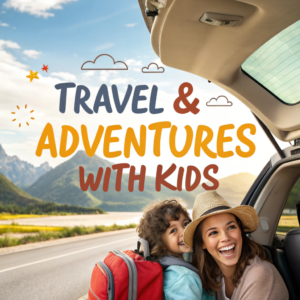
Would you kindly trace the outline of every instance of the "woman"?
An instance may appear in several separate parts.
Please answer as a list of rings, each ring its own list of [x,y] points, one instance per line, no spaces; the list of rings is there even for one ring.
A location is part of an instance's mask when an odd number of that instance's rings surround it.
[[[186,227],[183,240],[185,244],[193,249],[193,265],[199,269],[200,275],[204,289],[208,292],[211,290],[216,292],[217,300],[251,300],[255,299],[260,300],[288,300],[288,292],[283,280],[275,267],[267,261],[263,247],[250,239],[244,234],[255,231],[258,225],[258,217],[256,211],[251,206],[240,206],[233,208],[215,191],[208,191],[197,196],[193,209],[193,221]]]

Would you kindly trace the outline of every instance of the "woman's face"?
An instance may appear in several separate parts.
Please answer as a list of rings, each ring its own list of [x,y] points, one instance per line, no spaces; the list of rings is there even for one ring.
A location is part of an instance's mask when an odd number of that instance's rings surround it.
[[[225,213],[209,217],[204,220],[201,225],[202,229],[202,235],[203,243],[202,248],[207,250],[211,255],[222,271],[225,268],[231,267],[236,265],[239,259],[241,254],[243,241],[241,231],[233,214]]]

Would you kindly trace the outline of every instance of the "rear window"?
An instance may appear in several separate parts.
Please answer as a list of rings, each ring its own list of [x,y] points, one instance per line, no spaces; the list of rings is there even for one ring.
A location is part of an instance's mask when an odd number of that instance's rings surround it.
[[[242,65],[242,70],[279,99],[281,101],[286,104],[295,104],[300,102],[300,21],[298,21],[282,31],[267,42],[251,55]]]

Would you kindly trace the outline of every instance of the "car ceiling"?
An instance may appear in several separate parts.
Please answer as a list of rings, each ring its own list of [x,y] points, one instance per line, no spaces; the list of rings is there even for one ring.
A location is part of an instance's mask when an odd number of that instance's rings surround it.
[[[146,17],[144,12],[145,2],[140,0],[139,1],[147,27],[151,32],[151,42],[154,50],[164,64],[171,67],[189,72],[202,77],[221,87],[239,99],[256,115],[261,119],[275,136],[283,141],[290,141],[300,137],[300,104],[292,105],[287,105],[281,102],[265,89],[244,73],[240,68],[243,62],[262,45],[278,33],[300,19],[300,2],[296,0],[255,0],[243,1],[221,0],[167,0],[166,8],[160,9],[152,26],[153,18]],[[225,27],[208,25],[199,21],[200,17],[206,12],[242,16],[243,20],[236,27]]]

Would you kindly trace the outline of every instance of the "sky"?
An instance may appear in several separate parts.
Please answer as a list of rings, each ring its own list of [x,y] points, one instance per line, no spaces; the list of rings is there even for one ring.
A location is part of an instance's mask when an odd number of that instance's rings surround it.
[[[157,164],[162,164],[165,170],[174,163],[185,168],[191,164],[202,170],[209,164],[218,164],[219,170],[216,179],[242,172],[247,172],[257,175],[275,152],[273,147],[248,108],[232,95],[204,79],[189,73],[164,66],[153,50],[150,41],[150,35],[145,25],[137,0],[113,0],[109,1],[83,0],[7,0],[1,2],[0,17],[0,143],[8,155],[14,155],[36,166],[47,161],[53,168],[71,158],[51,157],[49,150],[44,150],[39,158],[35,154],[38,143],[46,123],[52,123],[57,147],[59,148],[62,126],[67,125],[74,127],[80,134],[80,125],[86,125],[91,144],[100,124],[105,127],[117,124],[122,125],[122,130],[113,133],[121,140],[111,145],[111,151],[122,150],[122,156],[107,160],[116,163],[128,163],[137,167],[137,171],[142,164],[147,166],[147,175],[155,176]],[[199,158],[194,155],[193,145],[185,157],[177,158],[171,154],[169,144],[169,129],[162,133],[161,156],[157,158],[153,153],[153,143],[154,133],[147,129],[147,144],[145,157],[140,157],[132,150],[130,158],[125,158],[123,154],[125,131],[131,126],[139,137],[140,125],[147,125],[161,121],[168,121],[177,126],[176,145],[180,151],[183,147],[186,137],[184,126],[192,126],[194,134],[198,125],[206,125],[213,129],[214,137],[210,145],[211,151],[216,151],[216,140],[219,127],[226,124],[234,124],[234,129],[226,132],[234,140],[224,145],[224,149],[234,151],[234,157],[211,159],[202,152]],[[66,111],[62,114],[59,110],[60,91],[54,85],[66,82],[73,82],[76,86],[85,85],[91,93],[86,103],[92,109],[98,90],[103,84],[107,85],[113,113],[108,113],[102,106],[97,113],[89,114],[81,109],[79,113],[74,112],[74,104],[76,88],[69,89],[67,93]],[[142,92],[146,99],[138,104],[140,108],[145,107],[148,111],[143,114],[134,114],[131,109],[132,95],[123,113],[117,113],[111,90],[112,85],[116,85],[121,100],[124,96],[130,84],[134,90],[138,85],[147,85],[150,89]],[[178,96],[178,88],[184,81],[193,85],[193,92],[189,99],[198,98],[200,112],[195,115],[191,113],[179,114],[174,111],[173,103]],[[80,70],[85,61],[92,61],[101,54],[109,54],[116,61],[122,61],[127,64],[128,70],[109,71],[105,70]],[[235,152],[235,146],[240,145],[245,152],[249,149],[237,139],[236,130],[244,123],[256,124],[256,134],[252,136],[248,130],[244,133],[257,146],[254,155],[248,158],[241,158]],[[155,84],[158,88],[156,107],[164,109],[163,113],[154,115],[149,112],[150,91]],[[226,96],[233,105],[229,107],[209,107],[205,104],[212,98],[216,98],[222,95]],[[165,73],[142,73],[141,69],[154,62],[165,69]],[[31,71],[38,72],[39,79],[30,80],[27,76]],[[95,153],[103,158],[103,140]],[[77,150],[84,150],[81,137]],[[278,141],[281,147],[286,148],[290,144]],[[42,70],[43,64],[49,67],[47,72]],[[103,56],[106,64],[110,63],[109,58]],[[68,146],[73,139],[68,136]],[[175,174],[171,180],[176,181]]]

